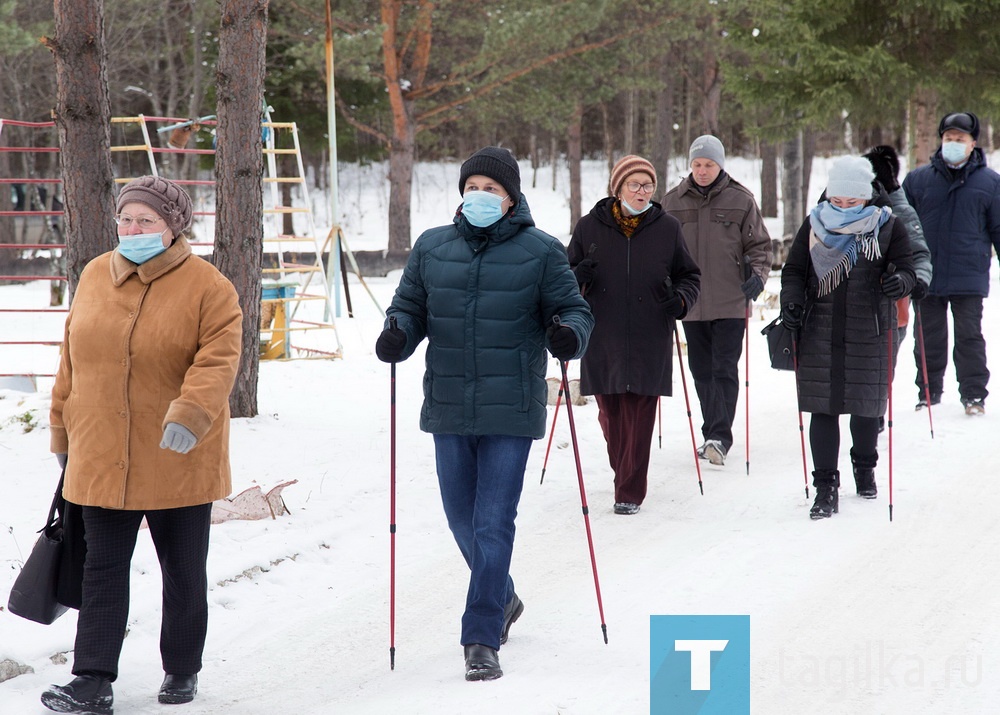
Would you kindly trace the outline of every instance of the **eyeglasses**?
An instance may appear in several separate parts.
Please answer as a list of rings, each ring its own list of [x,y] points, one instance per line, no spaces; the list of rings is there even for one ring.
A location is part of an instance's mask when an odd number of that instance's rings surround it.
[[[630,191],[636,193],[640,192],[645,193],[652,193],[655,188],[655,183],[647,183],[641,184],[638,182],[630,181],[626,183],[626,188]]]
[[[139,217],[123,216],[119,215],[114,217],[116,224],[120,227],[126,229],[131,228],[133,224],[137,225],[144,230],[153,228],[163,219],[159,217],[151,217],[147,216]]]

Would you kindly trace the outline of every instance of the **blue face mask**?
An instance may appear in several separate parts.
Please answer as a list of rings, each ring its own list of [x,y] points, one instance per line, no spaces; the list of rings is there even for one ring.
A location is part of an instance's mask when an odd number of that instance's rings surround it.
[[[166,248],[163,244],[162,238],[165,231],[156,233],[140,234],[126,236],[119,236],[119,243],[118,250],[123,257],[136,264],[141,264],[164,252]]]
[[[622,207],[626,210],[626,212],[633,216],[636,216],[641,214],[648,210],[652,206],[652,202],[648,202],[642,209],[638,210],[634,209],[624,198],[620,198],[620,203]]]
[[[493,193],[482,191],[467,191],[463,197],[462,213],[473,227],[487,227],[499,221],[503,216],[502,203],[508,197],[501,197]]]
[[[943,142],[941,148],[941,152],[942,156],[947,163],[955,165],[965,162],[967,158],[966,153],[966,144],[959,142]]]
[[[866,204],[860,204],[856,206],[843,208],[830,203],[830,207],[836,211],[843,214],[856,214],[861,212],[866,208]]]

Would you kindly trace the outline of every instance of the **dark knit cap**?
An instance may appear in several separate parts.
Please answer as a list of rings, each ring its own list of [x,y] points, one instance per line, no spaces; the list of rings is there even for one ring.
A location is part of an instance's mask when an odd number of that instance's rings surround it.
[[[485,176],[501,184],[508,194],[513,203],[517,203],[521,197],[520,186],[519,165],[509,150],[494,146],[488,146],[476,152],[463,163],[461,167],[459,183],[460,194],[464,195],[467,179],[471,176],[478,175]]]
[[[119,194],[116,205],[116,213],[120,213],[123,206],[130,202],[139,202],[148,206],[165,221],[175,237],[191,226],[193,208],[191,198],[181,186],[174,182],[160,177],[148,175],[134,179],[124,186]]]
[[[636,155],[626,155],[617,161],[611,172],[609,184],[609,195],[616,198],[619,194],[622,186],[627,178],[634,173],[641,172],[647,173],[651,177],[655,188],[656,180],[656,172],[654,167],[648,160]]]
[[[940,122],[938,132],[940,138],[948,129],[955,129],[970,134],[974,141],[978,141],[980,129],[979,119],[976,115],[970,112],[958,112],[945,115]]]
[[[864,157],[869,160],[880,184],[889,192],[899,189],[898,176],[900,168],[899,159],[894,147],[887,145],[879,145],[872,148]]]

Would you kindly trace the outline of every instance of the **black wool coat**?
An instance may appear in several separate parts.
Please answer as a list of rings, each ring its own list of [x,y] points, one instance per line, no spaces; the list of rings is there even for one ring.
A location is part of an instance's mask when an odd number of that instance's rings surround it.
[[[810,223],[808,217],[797,233],[782,272],[781,305],[793,303],[804,307],[804,322],[798,338],[798,368],[799,408],[805,412],[838,415],[844,414],[872,417],[884,415],[888,393],[888,361],[890,336],[894,352],[897,348],[895,302],[881,293],[881,279],[890,263],[915,281],[911,246],[905,227],[896,217],[892,217],[881,227],[878,239],[882,258],[872,261],[861,255],[847,277],[828,295],[817,297],[818,282],[809,254]]]
[[[670,277],[675,290],[689,310],[698,299],[701,273],[684,242],[680,223],[654,202],[630,239],[625,236],[612,215],[613,197],[600,200],[576,225],[568,249],[570,265],[576,267],[594,247],[592,256],[598,263],[593,281],[586,285],[586,299],[594,313],[595,325],[587,351],[581,361],[581,393],[586,394],[618,394],[631,393],[650,396],[672,394],[672,361],[675,320],[666,314],[662,306],[667,297],[663,279]]]

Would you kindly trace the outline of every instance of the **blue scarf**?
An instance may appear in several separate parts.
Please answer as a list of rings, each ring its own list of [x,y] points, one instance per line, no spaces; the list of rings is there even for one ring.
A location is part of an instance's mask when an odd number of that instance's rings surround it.
[[[881,257],[877,236],[879,230],[891,217],[891,208],[868,205],[857,213],[847,213],[838,210],[827,201],[823,201],[810,212],[809,218],[811,229],[809,248],[811,260],[819,281],[818,296],[828,295],[847,277],[857,261],[859,252],[871,261]]]

